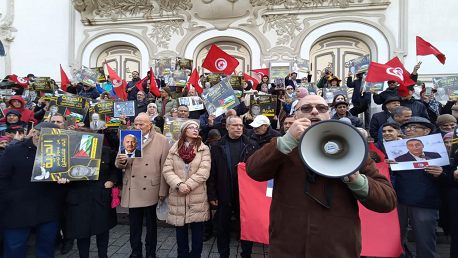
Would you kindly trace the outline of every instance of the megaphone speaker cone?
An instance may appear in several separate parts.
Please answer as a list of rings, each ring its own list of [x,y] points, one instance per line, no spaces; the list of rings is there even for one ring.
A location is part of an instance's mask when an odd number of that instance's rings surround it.
[[[366,161],[368,153],[368,144],[359,131],[354,127],[346,123],[336,120],[328,120],[314,124],[307,129],[302,136],[299,142],[298,147],[301,158],[304,163],[310,170],[319,175],[331,178],[341,178],[353,174],[363,166]]]

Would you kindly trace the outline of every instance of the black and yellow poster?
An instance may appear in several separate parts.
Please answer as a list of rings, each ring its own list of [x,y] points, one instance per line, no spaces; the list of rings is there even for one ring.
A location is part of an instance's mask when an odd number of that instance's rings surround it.
[[[185,70],[188,77],[189,76],[190,76],[192,72],[193,66],[193,60],[179,57],[177,57],[176,60],[175,70]]]
[[[158,75],[163,76],[165,81],[168,81],[169,76],[171,75],[172,69],[171,59],[157,59],[155,64],[156,72],[155,74]]]
[[[250,113],[253,118],[253,120],[256,116],[260,115],[264,115],[267,117],[272,118],[276,115],[277,103],[277,96],[275,95],[253,95],[250,101]]]
[[[199,124],[199,120],[188,119],[184,118],[168,117],[164,117],[164,122],[163,135],[167,137],[170,147],[177,141],[178,141],[181,133],[181,125],[185,122],[189,120],[192,120]]]
[[[89,110],[90,122],[94,123],[95,120],[102,122],[103,122],[106,127],[110,127],[115,128],[119,127],[120,123],[120,121],[119,117],[115,117],[114,114],[114,106],[117,101],[109,100],[91,100],[91,104]]]
[[[106,82],[107,79],[106,78],[103,67],[95,67],[97,68],[92,68],[92,69],[97,71],[99,73],[99,77],[97,81],[98,82]]]
[[[231,109],[235,107],[240,104],[240,103],[235,94],[227,78],[225,78],[219,83],[213,87],[208,90],[204,91],[201,96],[204,102],[206,108],[209,114],[214,114],[212,115],[219,116],[227,112],[227,110]]]
[[[44,116],[45,119],[53,116],[57,114],[63,115],[65,117],[75,117],[76,122],[83,122],[89,108],[88,98],[82,97],[72,94],[69,93],[58,96],[60,97],[52,97],[50,100],[48,109]]]
[[[31,178],[31,182],[56,181],[60,178],[65,178],[71,181],[92,180],[98,180],[100,167],[100,163],[103,140],[103,135],[99,134],[68,130],[64,130],[53,128],[43,128],[41,131],[33,170]]]
[[[90,85],[96,84],[101,74],[98,72],[97,68],[93,69],[88,68],[84,66],[82,66],[81,69],[78,70],[74,78],[74,80],[78,82],[82,82],[83,84]]]
[[[225,73],[210,73],[205,77],[204,82],[210,82],[211,84],[215,84],[220,83],[223,78],[224,74]]]
[[[48,92],[52,92],[53,88],[50,79],[50,77],[36,77],[32,85],[33,90],[35,91]]]
[[[316,92],[317,92],[317,88],[315,83],[301,83],[297,85],[298,88],[302,87],[307,89],[309,93],[309,95],[317,95]]]
[[[174,86],[176,86],[185,87],[187,84],[188,76],[186,71],[184,70],[176,70],[172,73],[172,77],[174,82]]]
[[[230,76],[230,77],[229,81],[234,91],[235,95],[239,98],[241,98],[243,95],[243,89],[244,77],[242,76]]]

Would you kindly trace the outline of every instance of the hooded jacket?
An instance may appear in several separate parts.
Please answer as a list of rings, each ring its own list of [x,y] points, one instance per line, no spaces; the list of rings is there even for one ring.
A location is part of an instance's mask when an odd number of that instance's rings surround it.
[[[12,96],[9,101],[10,108],[8,108],[2,111],[6,114],[11,109],[19,111],[21,113],[21,117],[20,120],[26,123],[30,122],[28,121],[33,121],[36,125],[37,121],[34,117],[34,112],[30,110],[24,108],[24,101],[22,97],[20,96]],[[20,108],[16,108],[10,103],[14,100],[18,100],[21,102],[21,106]],[[6,117],[0,119],[0,122],[5,123],[6,121]]]

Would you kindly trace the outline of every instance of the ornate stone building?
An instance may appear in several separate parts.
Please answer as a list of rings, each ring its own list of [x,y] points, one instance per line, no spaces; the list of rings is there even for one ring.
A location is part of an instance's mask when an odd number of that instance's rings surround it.
[[[458,65],[458,36],[451,27],[458,23],[458,2],[441,0],[240,0],[57,0],[31,1],[5,0],[0,2],[0,37],[8,54],[0,59],[0,76],[13,73],[24,76],[29,73],[41,76],[50,76],[60,81],[59,63],[67,73],[74,72],[82,65],[90,67],[101,66],[106,59],[124,79],[129,80],[132,71],[139,70],[142,77],[157,58],[182,57],[192,59],[200,72],[204,71],[201,65],[211,45],[216,44],[241,62],[236,70],[239,74],[253,69],[267,67],[274,63],[290,61],[294,56],[311,60],[314,81],[324,67],[332,67],[335,73],[344,78],[348,71],[345,67],[346,61],[369,53],[374,61],[383,63],[398,55],[409,71],[416,64],[415,36],[421,36],[432,43],[447,56],[446,66],[442,65],[432,56],[418,58],[423,62],[420,79],[431,82],[431,76],[456,74]]]

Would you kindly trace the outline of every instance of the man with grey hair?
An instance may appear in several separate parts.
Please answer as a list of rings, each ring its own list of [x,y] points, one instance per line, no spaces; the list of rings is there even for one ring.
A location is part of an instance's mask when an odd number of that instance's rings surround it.
[[[104,121],[100,121],[99,114],[95,113],[92,116],[92,121],[90,123],[90,129],[95,130],[99,130],[106,125]]]
[[[218,221],[217,244],[220,257],[229,257],[230,253],[229,243],[230,235],[230,222],[233,215],[240,222],[240,209],[237,164],[241,162],[246,162],[247,158],[258,148],[257,144],[243,134],[243,130],[244,126],[241,118],[234,115],[226,117],[226,125],[227,133],[219,141],[215,142],[211,150],[211,158],[212,162],[211,167],[210,176],[207,181],[207,189],[208,199],[212,205],[217,207],[218,213]],[[242,250],[241,257],[250,257],[253,242],[241,240],[241,246]]]

